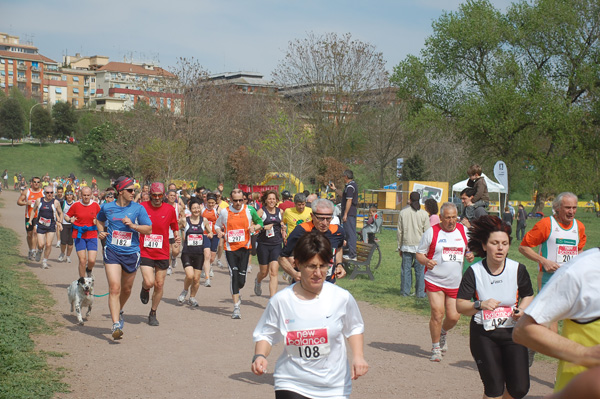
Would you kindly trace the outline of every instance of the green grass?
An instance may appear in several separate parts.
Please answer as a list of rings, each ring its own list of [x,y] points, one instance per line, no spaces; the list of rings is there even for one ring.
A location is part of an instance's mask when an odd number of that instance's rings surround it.
[[[66,144],[45,144],[41,147],[37,144],[26,143],[18,146],[0,146],[0,172],[8,168],[9,176],[9,184],[12,188],[14,174],[18,172],[23,172],[28,180],[33,176],[42,176],[48,173],[51,178],[58,176],[67,176],[72,172],[78,177],[80,181],[85,178],[90,186],[92,177],[96,177],[100,190],[109,186],[109,179],[102,177],[90,170],[83,168],[81,162],[79,149],[76,145]]]
[[[429,305],[427,299],[418,299],[414,297],[400,297],[400,281],[401,259],[397,251],[396,231],[389,229],[385,229],[377,236],[380,240],[379,244],[382,252],[382,262],[378,269],[374,271],[375,281],[370,281],[367,277],[362,275],[353,280],[346,278],[339,280],[338,284],[342,287],[348,289],[356,299],[368,302],[383,307],[414,312],[425,315],[429,315]],[[585,250],[600,245],[600,218],[595,217],[595,213],[588,213],[580,209],[575,217],[583,222],[586,228],[587,242]],[[535,290],[537,293],[537,264],[529,260],[518,252],[519,242],[514,239],[515,233],[513,233],[513,240],[508,257],[527,266]],[[527,229],[531,229],[538,219],[530,219],[527,223]]]
[[[0,398],[52,398],[58,392],[68,392],[68,385],[62,382],[62,374],[48,365],[46,360],[48,356],[54,357],[63,355],[53,352],[37,351],[31,336],[37,334],[52,334],[53,330],[40,315],[48,312],[54,302],[50,294],[31,272],[25,270],[17,251],[18,239],[15,233],[0,226],[0,297]]]

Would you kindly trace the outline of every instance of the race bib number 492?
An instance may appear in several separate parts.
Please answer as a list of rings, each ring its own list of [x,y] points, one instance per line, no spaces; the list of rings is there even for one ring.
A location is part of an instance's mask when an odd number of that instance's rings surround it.
[[[330,352],[330,344],[328,338],[327,328],[322,328],[318,329],[311,329],[295,331],[289,331],[286,336],[285,341],[286,349],[289,355],[296,358],[300,358],[308,360],[312,359],[315,360],[328,356]]]
[[[491,311],[489,310],[482,310],[482,320],[484,329],[487,331],[493,330],[497,328],[510,328],[514,326],[513,311],[512,307],[499,307]]]

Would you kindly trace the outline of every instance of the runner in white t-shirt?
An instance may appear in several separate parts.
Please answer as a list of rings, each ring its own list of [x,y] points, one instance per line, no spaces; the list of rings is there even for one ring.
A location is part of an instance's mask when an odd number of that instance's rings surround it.
[[[331,245],[321,232],[314,230],[300,237],[295,247],[294,258],[301,274],[300,281],[280,291],[271,298],[253,334],[256,345],[252,366],[253,373],[261,375],[267,372],[267,358],[274,343],[283,342],[284,350],[276,364],[274,374],[276,399],[327,398],[349,398],[351,391],[351,381],[365,374],[369,369],[363,355],[364,324],[356,302],[349,292],[325,281],[332,255]],[[348,365],[346,339],[352,351],[352,365]]]
[[[467,243],[466,228],[461,224],[457,223],[458,215],[456,206],[452,203],[447,202],[442,205],[440,212],[440,223],[428,229],[423,235],[419,244],[416,255],[417,261],[425,266],[425,287],[431,310],[431,317],[429,325],[432,342],[432,352],[431,361],[438,362],[442,361],[442,354],[447,351],[446,335],[448,331],[454,327],[460,318],[460,314],[456,310],[456,298],[462,275],[463,262],[465,258],[470,262],[474,259],[473,254],[467,250]]]

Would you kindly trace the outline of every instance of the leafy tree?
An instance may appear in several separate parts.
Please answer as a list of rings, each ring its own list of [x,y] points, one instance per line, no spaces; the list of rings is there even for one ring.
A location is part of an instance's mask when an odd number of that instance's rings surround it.
[[[24,131],[23,126],[25,122],[25,118],[22,110],[17,100],[10,98],[0,104],[0,136],[5,137],[11,140],[11,145],[14,145],[14,140],[22,137]]]
[[[39,140],[41,146],[44,140],[53,135],[54,130],[53,121],[50,112],[46,109],[42,107],[37,107],[32,111],[31,122],[31,132],[33,136]]]
[[[423,181],[428,179],[428,175],[423,158],[417,154],[415,154],[405,160],[402,170],[402,181],[408,181],[410,180],[415,181]]]
[[[444,13],[433,25],[433,35],[427,39],[420,57],[409,56],[396,67],[392,80],[399,88],[401,97],[414,103],[418,113],[427,112],[451,120],[464,144],[470,151],[472,160],[490,168],[498,158],[508,163],[509,181],[513,177],[525,158],[532,162],[539,193],[538,204],[550,194],[569,189],[573,190],[584,183],[581,176],[572,173],[572,169],[593,163],[584,149],[591,117],[590,108],[598,98],[594,94],[599,82],[600,40],[600,4],[592,0],[572,2],[557,0],[523,1],[513,4],[504,15],[485,0],[470,0],[460,6],[457,12]]]
[[[28,131],[28,127],[29,118],[31,110],[35,105],[40,103],[34,99],[30,98],[26,98],[21,90],[14,86],[10,91],[9,97],[15,99],[19,104],[25,117],[23,124],[23,131]]]
[[[81,155],[83,165],[91,170],[97,171],[102,176],[134,175],[130,159],[126,154],[134,150],[127,141],[127,133],[120,125],[106,122],[92,129],[89,133],[79,144],[79,148]]]
[[[382,54],[372,45],[352,38],[351,34],[338,35],[334,33],[319,35],[310,32],[306,38],[290,41],[283,60],[278,65],[273,74],[275,81],[284,88],[282,94],[297,105],[298,109],[305,115],[314,132],[316,143],[315,150],[322,156],[330,155],[337,158],[350,157],[357,152],[360,136],[353,135],[357,132],[351,128],[349,122],[357,116],[360,106],[370,94],[370,90],[387,86],[388,78]]]
[[[61,139],[72,136],[75,131],[77,122],[77,117],[71,104],[64,102],[57,102],[52,108],[52,114],[54,121],[54,137]]]
[[[237,183],[250,185],[255,184],[263,178],[267,171],[267,164],[264,158],[251,153],[245,146],[240,146],[239,148],[230,154],[228,166],[231,178]]]

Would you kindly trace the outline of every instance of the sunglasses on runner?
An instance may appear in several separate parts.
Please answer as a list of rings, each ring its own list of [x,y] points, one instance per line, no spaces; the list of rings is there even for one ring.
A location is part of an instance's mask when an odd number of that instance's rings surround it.
[[[45,191],[45,194],[53,194],[53,191]]]
[[[238,202],[242,202],[245,200],[243,199],[232,199],[231,201],[235,203]]]
[[[326,221],[330,222],[333,218],[333,215],[331,214],[319,214],[313,213],[314,217],[319,221]]]
[[[135,190],[136,189],[125,189],[122,191],[127,191],[128,193],[133,194]]]
[[[151,194],[151,197],[154,198],[158,199],[159,198],[163,198],[163,194]]]

